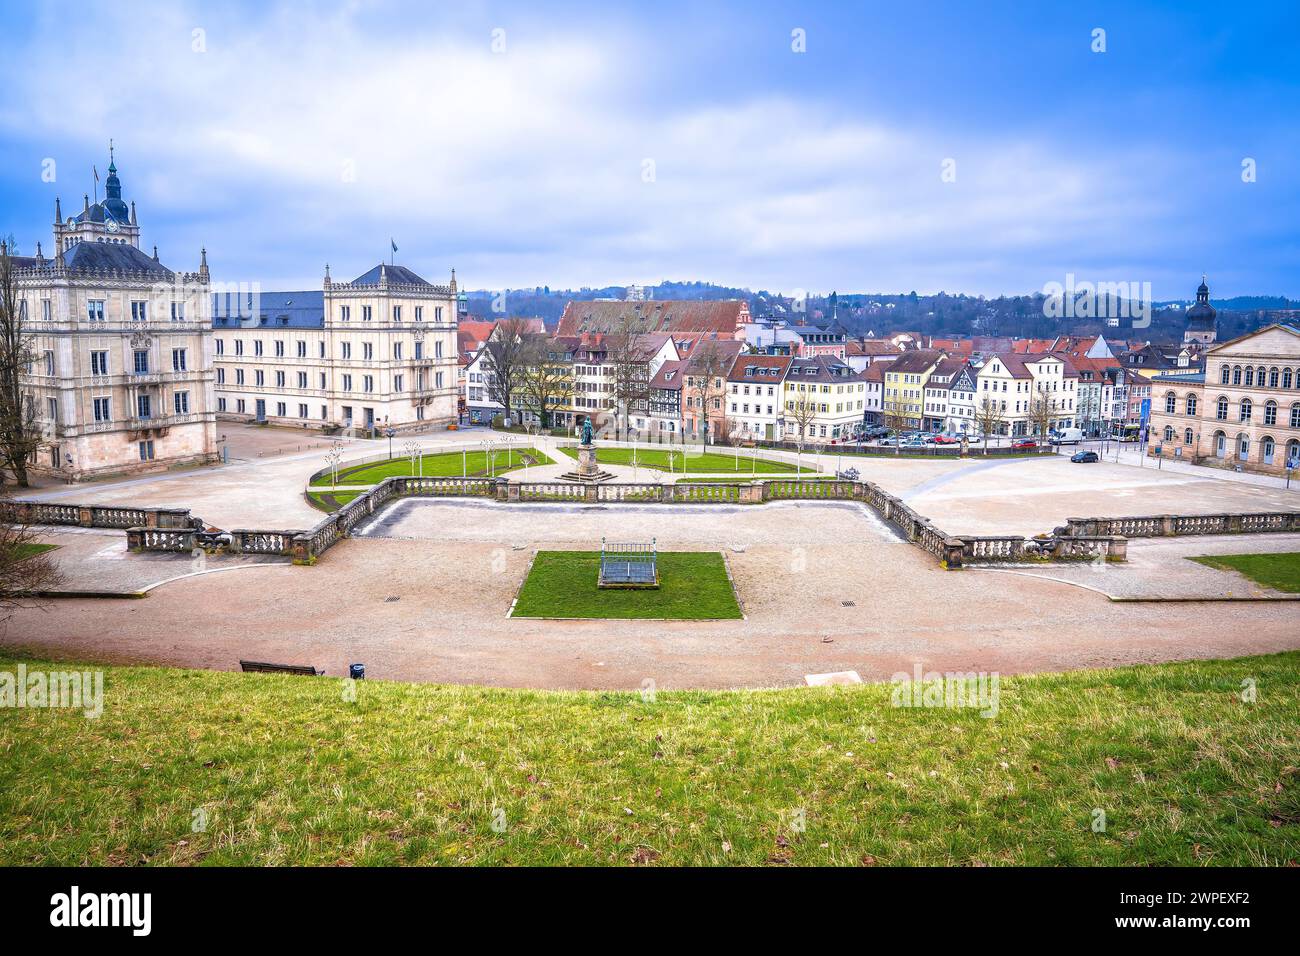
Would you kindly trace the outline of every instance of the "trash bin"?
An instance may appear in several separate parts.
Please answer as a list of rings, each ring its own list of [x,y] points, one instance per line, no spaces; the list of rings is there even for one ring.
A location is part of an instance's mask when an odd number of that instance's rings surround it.
[[[365,675],[365,669],[363,664],[357,663],[352,663],[349,668],[349,675],[351,679],[356,680],[364,679]]]

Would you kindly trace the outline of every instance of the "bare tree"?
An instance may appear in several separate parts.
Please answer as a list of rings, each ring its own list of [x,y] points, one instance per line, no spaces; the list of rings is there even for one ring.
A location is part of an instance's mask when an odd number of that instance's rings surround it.
[[[1052,397],[1042,383],[1038,383],[1036,387],[1036,394],[1030,405],[1030,416],[1037,434],[1041,442],[1046,442],[1047,437],[1058,410],[1058,402],[1056,398]]]
[[[542,335],[534,335],[527,338],[516,369],[517,395],[521,396],[525,405],[537,414],[542,427],[552,428],[554,412],[568,404],[573,392],[572,366],[564,361],[560,347],[558,356],[556,344]]]
[[[618,328],[606,336],[606,360],[613,368],[613,386],[617,420],[622,436],[626,437],[632,412],[647,409],[650,392],[649,356],[646,351],[642,321],[638,321],[628,314],[620,318]]]
[[[976,410],[976,416],[982,431],[984,442],[984,449],[986,456],[988,449],[988,440],[991,433],[1000,428],[1005,418],[1005,410],[1001,401],[988,395],[984,395]]]
[[[24,508],[11,502],[0,500],[0,623],[6,621],[17,608],[39,605],[42,594],[59,586],[64,580],[56,564],[45,551],[28,523]]]
[[[814,394],[806,392],[799,392],[795,398],[788,401],[786,411],[787,418],[796,426],[797,460],[797,475],[801,470],[801,460],[805,445],[808,431],[814,423],[818,412],[818,404]]]
[[[901,455],[901,433],[909,428],[911,420],[907,412],[907,404],[896,400],[888,403],[882,403],[881,419],[883,423],[893,434],[895,441],[894,447],[897,454]]]
[[[729,364],[717,340],[711,337],[697,345],[696,354],[692,356],[688,370],[689,389],[701,412],[703,438],[707,444],[709,432],[709,414],[716,400],[720,406],[725,393],[725,378],[729,369]],[[723,411],[719,408],[716,420],[721,421]]]
[[[528,347],[526,341],[529,334],[529,327],[526,320],[518,318],[508,318],[498,322],[491,337],[484,347],[487,352],[482,364],[487,374],[485,383],[489,398],[504,408],[506,417],[510,417],[513,407],[513,399],[518,386],[517,375]]]
[[[35,400],[23,393],[22,376],[29,371],[35,357],[31,336],[26,332],[26,315],[17,293],[17,268],[13,256],[14,244],[11,237],[0,242],[0,462],[12,475],[16,484],[26,488],[29,484],[27,462],[41,444],[41,432],[36,420]]]

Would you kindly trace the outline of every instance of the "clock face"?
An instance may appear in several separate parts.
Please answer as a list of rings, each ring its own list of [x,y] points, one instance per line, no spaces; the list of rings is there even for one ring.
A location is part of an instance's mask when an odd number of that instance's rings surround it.
[[[115,219],[109,218],[106,223],[107,231],[111,233],[117,233],[119,229],[119,224]]]

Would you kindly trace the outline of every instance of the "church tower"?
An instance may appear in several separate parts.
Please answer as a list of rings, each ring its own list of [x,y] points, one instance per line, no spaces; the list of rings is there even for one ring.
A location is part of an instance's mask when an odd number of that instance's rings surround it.
[[[1209,304],[1209,291],[1205,275],[1197,291],[1195,304],[1189,308],[1186,314],[1187,323],[1184,335],[1184,344],[1199,343],[1207,347],[1215,342],[1217,335],[1217,311]]]

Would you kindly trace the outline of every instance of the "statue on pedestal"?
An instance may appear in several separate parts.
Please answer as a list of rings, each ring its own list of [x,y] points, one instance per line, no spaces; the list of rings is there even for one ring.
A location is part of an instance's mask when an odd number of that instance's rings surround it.
[[[591,417],[585,417],[582,427],[582,439],[581,444],[585,446],[589,446],[592,444],[593,432]]]

